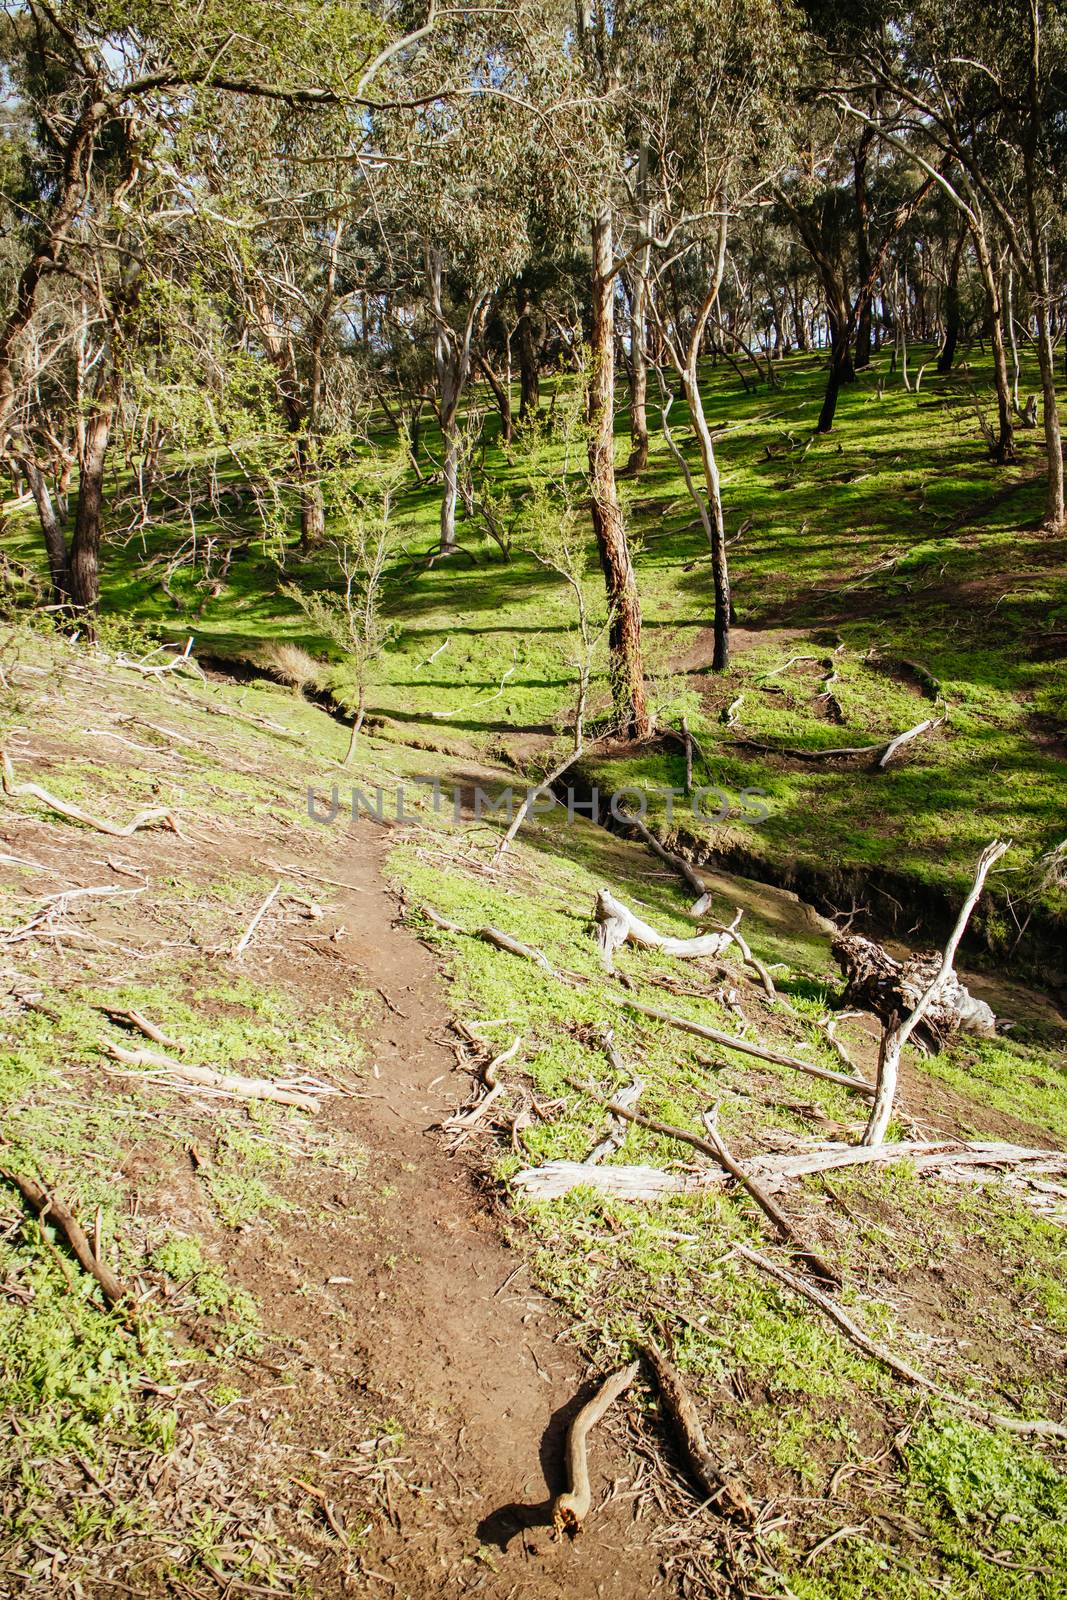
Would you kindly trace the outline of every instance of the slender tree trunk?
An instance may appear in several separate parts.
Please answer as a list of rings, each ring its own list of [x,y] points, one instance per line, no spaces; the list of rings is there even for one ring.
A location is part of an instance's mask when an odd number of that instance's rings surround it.
[[[1011,265],[1007,264],[1003,273],[1002,301],[1012,361],[1011,372],[1011,395],[1012,409],[1016,415],[1022,414],[1019,399],[1020,360],[1015,328],[1014,275]]]
[[[36,505],[48,559],[54,601],[58,606],[67,599],[67,556],[65,539],[52,499],[45,474],[31,457],[20,460]]]
[[[816,429],[820,434],[832,431],[841,384],[852,382],[855,375],[851,352],[850,328],[847,314],[842,314],[842,307],[829,312],[830,332],[830,359],[827,386]]]
[[[325,535],[325,510],[322,486],[317,472],[314,454],[305,438],[299,438],[295,447],[300,511],[300,548],[306,550],[321,543]]]
[[[111,394],[105,394],[98,402],[87,421],[84,446],[79,467],[79,484],[75,522],[68,563],[68,588],[72,604],[86,612],[93,612],[99,600],[99,551],[102,534],[104,473],[115,403]]]
[[[860,293],[856,331],[854,367],[857,371],[869,366],[871,357],[871,295],[865,289],[871,274],[871,259],[869,229],[869,195],[867,185],[867,156],[871,137],[865,134],[856,152],[854,164],[854,186],[855,190],[857,270]]]
[[[537,347],[530,308],[530,299],[525,289],[520,289],[518,299],[519,320],[517,328],[520,377],[520,422],[538,412],[540,404],[540,373]]]
[[[943,343],[938,357],[936,371],[941,375],[947,375],[952,369],[960,332],[961,312],[959,286],[959,274],[963,250],[966,239],[966,229],[961,227],[949,263],[945,300],[945,322]]]
[[[441,418],[443,441],[443,488],[440,515],[440,554],[451,555],[457,548],[456,537],[456,513],[458,494],[458,475],[460,452],[460,441],[455,412],[450,412]]]
[[[1018,459],[1012,418],[1011,395],[1004,336],[1002,308],[999,287],[983,227],[980,223],[971,229],[980,272],[986,292],[998,409],[998,435],[991,452],[994,460],[1001,464],[1013,463]]]
[[[689,407],[691,423],[700,448],[710,525],[706,524],[710,547],[714,593],[713,646],[712,670],[725,671],[729,665],[729,631],[732,618],[731,596],[720,478],[712,437],[706,418],[694,363],[683,379],[686,399]]]
[[[631,453],[625,469],[626,475],[639,475],[647,466],[649,446],[647,415],[648,363],[647,342],[647,317],[648,277],[651,255],[651,243],[645,243],[634,261],[630,314]],[[648,200],[648,157],[647,140],[641,139],[637,183],[638,214],[639,224],[647,238],[651,235],[651,212]]]
[[[611,211],[606,207],[596,216],[592,231],[593,260],[591,366],[588,383],[589,461],[593,521],[611,616],[609,631],[610,666],[613,698],[621,730],[631,738],[646,738],[652,730],[645,695],[641,647],[641,609],[634,572],[617,492],[614,459],[614,271]]]
[[[514,430],[511,398],[510,365],[503,378],[497,375],[487,357],[479,355],[478,362],[494,398],[501,420],[501,441],[506,444],[511,442]]]
[[[637,475],[644,471],[648,461],[649,443],[647,415],[648,369],[647,344],[647,264],[643,258],[636,266],[631,303],[631,332],[630,345],[631,369],[631,453],[625,469],[627,475]]]
[[[1037,188],[1032,145],[1026,160],[1027,215],[1032,273],[1033,307],[1037,323],[1037,343],[1043,402],[1043,421],[1047,458],[1046,527],[1057,532],[1063,531],[1065,520],[1065,494],[1063,453],[1056,384],[1050,289],[1046,239],[1037,205]],[[1036,88],[1032,88],[1035,126],[1040,120],[1040,108],[1036,98]],[[1035,71],[1041,39],[1038,32],[1035,41]],[[1032,15],[1032,27],[1039,28],[1037,10]]]

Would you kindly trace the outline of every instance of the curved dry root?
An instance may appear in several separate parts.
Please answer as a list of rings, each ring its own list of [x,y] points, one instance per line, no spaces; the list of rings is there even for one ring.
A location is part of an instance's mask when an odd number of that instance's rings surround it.
[[[571,1424],[567,1441],[566,1457],[569,1491],[558,1495],[553,1504],[553,1522],[557,1537],[566,1531],[573,1535],[578,1532],[590,1509],[591,1491],[588,1471],[586,1438],[589,1432],[614,1402],[632,1383],[639,1369],[639,1362],[635,1361],[629,1366],[618,1371],[605,1380],[596,1394],[578,1413]]]

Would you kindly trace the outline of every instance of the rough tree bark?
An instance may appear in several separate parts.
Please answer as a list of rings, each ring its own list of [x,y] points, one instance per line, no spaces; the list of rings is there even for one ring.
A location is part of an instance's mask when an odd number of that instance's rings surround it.
[[[611,616],[609,628],[610,667],[613,699],[620,730],[630,738],[647,738],[651,731],[642,666],[640,601],[617,491],[614,458],[614,292],[615,270],[611,211],[604,205],[595,218],[592,229],[592,315],[591,368],[588,379],[589,463],[593,521]]]
[[[961,306],[959,288],[959,275],[963,251],[967,235],[967,227],[959,227],[956,242],[949,260],[945,297],[944,338],[938,357],[936,369],[939,375],[947,375],[952,369],[959,337],[961,318]]]

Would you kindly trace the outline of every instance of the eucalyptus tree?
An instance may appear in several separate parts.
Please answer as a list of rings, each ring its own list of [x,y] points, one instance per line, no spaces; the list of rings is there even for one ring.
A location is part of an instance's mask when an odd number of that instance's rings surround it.
[[[120,5],[117,0],[4,0],[2,45],[10,92],[19,114],[19,141],[7,190],[0,198],[17,240],[6,311],[0,322],[0,449],[10,460],[25,456],[34,443],[12,432],[12,423],[29,414],[19,392],[36,381],[26,361],[35,339],[32,324],[46,297],[67,292],[78,302],[95,348],[78,400],[78,492],[70,541],[59,570],[57,541],[48,549],[56,585],[73,605],[92,608],[97,599],[107,453],[124,383],[144,327],[141,302],[182,256],[190,219],[207,201],[195,172],[181,169],[182,135],[189,118],[236,95],[308,110],[344,105],[357,120],[365,116],[370,82],[394,60],[396,45],[367,11],[331,0],[298,0],[295,17],[262,0],[235,9],[225,0],[208,0],[195,6],[142,0]]]
[[[1049,269],[1050,240],[1059,224],[1067,143],[1067,20],[1060,5],[1043,0],[967,0],[967,4],[920,0],[918,4],[889,8],[889,25],[864,42],[860,59],[879,91],[880,109],[875,117],[855,105],[844,85],[838,90],[840,102],[885,139],[906,143],[968,224],[992,308],[1000,309],[1000,284],[989,234],[996,229],[1029,293],[1035,323],[1047,460],[1047,522],[1059,530],[1065,521],[1063,456],[1056,384],[1052,319],[1056,296]],[[1001,318],[993,314],[993,335],[1002,420],[1008,388]]]
[[[714,670],[727,668],[732,609],[721,482],[712,430],[706,417],[699,370],[706,334],[719,302],[726,270],[729,226],[746,208],[761,204],[786,154],[782,116],[790,98],[791,62],[796,54],[796,19],[788,6],[766,0],[721,5],[709,0],[662,0],[655,8],[649,47],[640,56],[647,92],[641,95],[643,159],[648,161],[647,201],[641,206],[632,257],[642,262],[647,251],[648,305],[663,352],[679,379],[687,406],[688,426],[700,455],[699,487],[666,422],[665,431],[699,511],[710,549],[713,593]],[[695,282],[695,294],[682,298],[676,291],[683,267]]]
[[[542,10],[523,4],[491,6],[441,21],[412,78],[411,89],[422,103],[378,120],[376,127],[389,169],[378,203],[382,253],[412,338],[427,343],[433,359],[434,397],[441,437],[443,482],[438,555],[451,556],[457,551],[456,525],[461,447],[461,414],[494,300],[499,306],[534,254],[535,220],[547,205],[555,209],[569,191],[552,178],[553,147],[545,144],[544,127],[554,128],[552,113],[559,80],[568,74],[562,39]]]

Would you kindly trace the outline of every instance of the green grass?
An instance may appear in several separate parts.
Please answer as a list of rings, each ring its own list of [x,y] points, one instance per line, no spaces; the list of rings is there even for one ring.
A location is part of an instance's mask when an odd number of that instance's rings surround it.
[[[711,594],[707,556],[680,478],[652,415],[653,447],[646,475],[622,485],[641,584],[651,699],[665,721],[686,713],[711,760],[712,779],[734,795],[747,786],[764,789],[770,817],[758,826],[734,817],[724,827],[684,820],[696,842],[731,847],[772,879],[815,885],[824,897],[845,905],[877,868],[882,911],[897,919],[890,897],[903,901],[902,929],[920,915],[935,929],[958,899],[981,845],[996,833],[1014,839],[1010,878],[995,886],[975,932],[999,958],[1031,959],[1067,917],[1067,889],[1041,880],[1034,863],[1065,834],[1067,673],[1053,634],[1067,623],[1065,547],[1042,532],[1039,434],[1020,431],[1021,464],[1004,470],[986,460],[967,385],[987,381],[984,358],[971,353],[971,378],[926,376],[917,395],[889,376],[884,354],[843,395],[832,435],[811,435],[825,374],[817,359],[797,356],[779,364],[779,388],[743,391],[729,369],[708,370],[705,388],[709,419],[727,430],[719,444],[729,528],[745,530],[730,548],[739,629],[735,665],[722,677],[703,671]],[[565,587],[519,550],[508,565],[475,524],[460,527],[470,556],[427,568],[422,558],[434,541],[438,490],[412,481],[397,500],[397,545],[386,578],[386,610],[396,632],[370,693],[370,716],[383,718],[390,736],[466,754],[524,759],[565,723],[573,699],[572,610]],[[227,567],[183,565],[163,592],[159,572],[189,530],[161,522],[104,552],[105,623],[116,641],[146,627],[177,639],[194,633],[199,652],[257,659],[272,638],[321,650],[300,610],[278,590],[280,575],[315,588],[335,582],[326,554],[304,556],[246,518],[245,549]],[[746,749],[734,737],[812,749],[885,740],[928,715],[944,713],[945,724],[880,774],[854,764],[826,768]],[[586,764],[600,786],[677,784],[681,757],[670,747]],[[495,490],[521,485],[521,466],[501,448],[490,418],[484,464]],[[797,655],[833,656],[842,722],[829,720],[816,664],[783,665]],[[941,686],[934,706],[901,663],[916,660]],[[14,540],[19,555],[38,562],[35,531],[27,517]],[[342,701],[349,699],[343,666],[322,676]],[[603,658],[594,675],[594,705],[608,706]],[[237,811],[245,798],[239,774],[221,780]],[[719,716],[740,695],[739,727],[727,731]],[[592,558],[587,589],[595,602],[600,579]],[[684,407],[678,404],[671,421],[684,439]],[[76,799],[84,786],[72,775],[67,792]],[[203,535],[214,529],[205,505]]]

